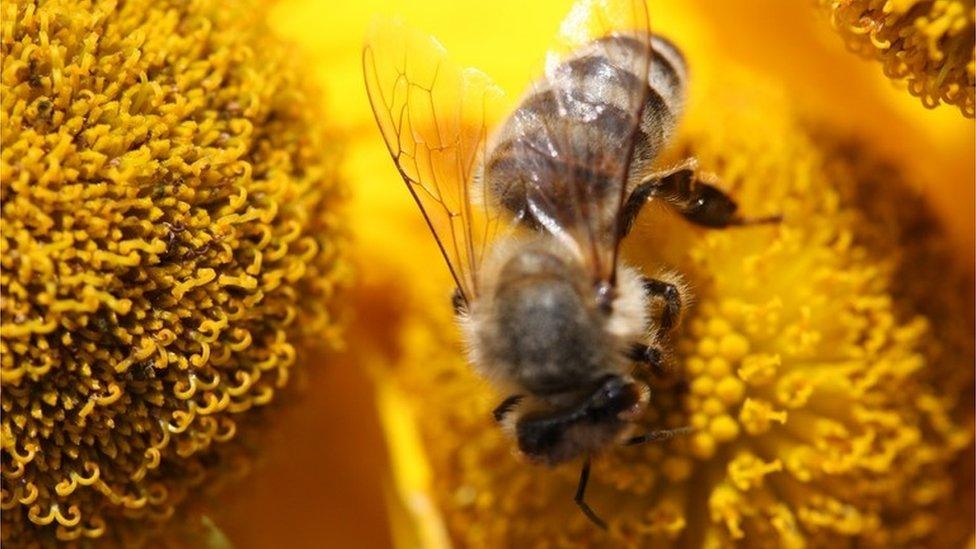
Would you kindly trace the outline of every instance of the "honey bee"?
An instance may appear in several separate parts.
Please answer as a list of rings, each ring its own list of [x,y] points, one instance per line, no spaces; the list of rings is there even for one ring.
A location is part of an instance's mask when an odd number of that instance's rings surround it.
[[[619,259],[619,248],[643,206],[654,198],[669,204],[694,224],[717,228],[776,220],[742,218],[732,198],[701,178],[693,159],[665,172],[653,171],[652,163],[671,138],[683,108],[687,71],[683,55],[673,43],[651,32],[645,0],[579,0],[572,8],[546,58],[545,69],[515,109],[494,131],[488,126],[502,94],[484,73],[452,64],[437,41],[393,22],[375,24],[363,50],[364,77],[373,112],[397,169],[424,216],[456,284],[454,306],[472,366],[507,395],[494,412],[495,419],[514,438],[521,453],[534,462],[552,465],[582,458],[583,464],[575,501],[590,520],[606,528],[584,499],[591,457],[616,444],[633,444],[670,438],[684,429],[633,433],[650,397],[646,373],[664,370],[668,334],[677,324],[690,297],[677,274],[651,279]]]

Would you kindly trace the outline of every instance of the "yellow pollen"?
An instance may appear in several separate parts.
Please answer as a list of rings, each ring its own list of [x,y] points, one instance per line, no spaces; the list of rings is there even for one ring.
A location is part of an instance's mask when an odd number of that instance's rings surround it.
[[[716,416],[723,413],[725,411],[725,407],[721,400],[714,397],[708,397],[701,406],[702,411],[709,416]]]
[[[715,384],[713,378],[703,376],[695,379],[691,384],[690,389],[693,394],[701,396],[708,396],[713,392]]]
[[[742,361],[742,365],[738,370],[739,377],[744,381],[752,385],[763,385],[772,381],[781,362],[780,355],[756,354],[747,357]]]
[[[747,398],[744,403],[740,411],[739,418],[748,433],[752,435],[756,435],[763,434],[771,428],[773,422],[782,424],[786,422],[787,416],[786,411],[777,411],[767,402],[757,399]]]
[[[680,482],[686,480],[692,473],[692,463],[687,458],[671,456],[664,460],[662,464],[662,470],[670,482]]]
[[[906,82],[908,91],[913,95],[920,97],[925,106],[931,108],[943,103],[956,105],[966,117],[972,118],[976,112],[976,49],[973,42],[976,31],[976,8],[971,0],[847,0],[843,2],[820,0],[821,7],[829,12],[834,27],[844,40],[849,49],[863,56],[880,61],[886,76]]]
[[[199,511],[195,500],[242,474],[261,444],[254,437],[254,411],[279,398],[305,360],[303,349],[315,343],[314,358],[340,346],[340,296],[347,285],[344,190],[337,176],[337,143],[302,61],[263,24],[269,11],[259,2],[112,0],[11,0],[0,3],[0,197],[0,375],[2,478],[2,545],[13,547],[139,547],[154,536],[195,522],[172,518]]]
[[[729,406],[739,403],[743,397],[745,390],[745,384],[735,377],[727,376],[719,381],[715,388],[715,395],[724,403]]]
[[[703,337],[698,343],[697,350],[701,357],[706,358],[710,358],[716,355],[718,351],[718,345],[715,339],[708,337]]]
[[[709,360],[707,364],[707,371],[710,376],[716,379],[719,379],[729,373],[731,369],[729,361],[719,355]]]
[[[710,433],[701,432],[697,432],[691,436],[690,447],[692,455],[697,458],[702,460],[710,458],[715,452],[716,448],[715,439]]]
[[[734,419],[728,415],[722,415],[712,420],[709,426],[709,433],[719,442],[728,442],[734,439],[738,436],[740,428],[738,423]]]
[[[719,353],[726,359],[731,362],[735,362],[743,358],[749,351],[749,343],[747,339],[741,335],[734,333],[728,333],[722,337],[719,343]]]

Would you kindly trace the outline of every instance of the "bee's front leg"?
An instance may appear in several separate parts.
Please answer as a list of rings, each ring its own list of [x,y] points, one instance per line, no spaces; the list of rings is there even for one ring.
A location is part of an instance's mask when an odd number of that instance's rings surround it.
[[[665,377],[669,374],[669,369],[666,365],[665,355],[661,348],[656,346],[639,343],[635,343],[631,347],[627,354],[628,358],[645,367],[656,377]]]
[[[463,313],[467,312],[467,302],[464,297],[460,289],[456,287],[452,294],[451,301],[453,309],[455,316],[459,316]]]
[[[644,277],[643,284],[646,295],[651,300],[659,299],[663,301],[661,312],[655,323],[661,334],[669,332],[678,322],[682,313],[682,308],[685,301],[681,287],[671,282],[652,278]]]

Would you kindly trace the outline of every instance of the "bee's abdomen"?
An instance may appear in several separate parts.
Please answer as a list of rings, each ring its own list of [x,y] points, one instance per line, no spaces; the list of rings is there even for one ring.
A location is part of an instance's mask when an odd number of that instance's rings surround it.
[[[495,196],[507,207],[516,212],[525,211],[527,186],[542,194],[556,222],[573,222],[564,218],[572,213],[557,211],[564,205],[574,204],[570,193],[579,193],[567,182],[585,182],[585,201],[600,204],[608,192],[619,193],[619,178],[631,139],[635,139],[635,151],[630,177],[642,173],[671,137],[683,107],[686,70],[682,55],[671,43],[659,37],[653,37],[649,74],[640,74],[636,67],[643,67],[647,54],[646,42],[625,34],[598,39],[565,61],[535,86],[509,118],[496,137],[486,165],[486,177]],[[634,134],[635,114],[634,101],[645,96],[638,133]]]
[[[646,148],[638,153],[635,159],[638,164],[649,164],[670,140],[684,107],[685,91],[687,72],[683,55],[671,42],[655,35],[652,39],[653,56],[648,77],[649,89],[643,113],[638,141],[639,148],[642,140],[646,140],[644,144]]]

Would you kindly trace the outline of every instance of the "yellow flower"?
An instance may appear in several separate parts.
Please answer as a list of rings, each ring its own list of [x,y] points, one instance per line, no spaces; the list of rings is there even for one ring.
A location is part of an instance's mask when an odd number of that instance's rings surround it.
[[[6,1],[2,8],[2,118],[0,258],[3,299],[0,303],[0,357],[3,541],[16,545],[95,537],[129,543],[162,525],[193,490],[234,472],[236,457],[231,444],[248,409],[267,404],[292,376],[298,346],[308,334],[329,346],[337,344],[335,292],[346,276],[337,206],[341,197],[334,170],[333,146],[320,129],[320,116],[287,53],[261,23],[265,11],[249,3],[227,10],[218,2],[122,2]]]
[[[693,329],[717,332],[715,353],[745,354],[728,374],[720,363],[696,376],[686,373],[694,349],[683,343],[685,385],[707,375],[696,387],[712,394],[697,403],[715,450],[707,459],[708,439],[687,437],[667,446],[621,449],[600,462],[593,480],[598,511],[627,525],[653,525],[659,544],[702,541],[689,533],[699,524],[721,540],[732,537],[731,523],[744,532],[743,545],[764,540],[796,541],[786,514],[769,499],[785,502],[803,536],[802,519],[814,525],[832,505],[816,506],[815,490],[837,490],[852,476],[878,483],[857,497],[834,497],[853,504],[838,513],[868,541],[928,535],[935,522],[942,535],[932,546],[949,546],[972,531],[971,442],[946,469],[949,456],[930,451],[934,443],[951,453],[971,431],[972,402],[964,396],[972,382],[971,317],[959,308],[972,285],[956,291],[943,274],[947,254],[968,267],[973,263],[973,135],[970,122],[949,109],[918,109],[916,99],[891,87],[889,79],[846,52],[813,2],[681,0],[654,0],[652,26],[681,45],[691,66],[688,143],[725,177],[764,166],[745,183],[729,180],[736,193],[773,181],[762,190],[795,188],[795,179],[826,182],[843,208],[828,216],[825,194],[817,194],[821,216],[798,229],[791,219],[780,232],[705,234],[667,216],[647,215],[626,253],[650,269],[669,262],[695,276],[699,301],[679,333],[684,342],[699,340]],[[495,428],[486,412],[499,398],[463,364],[447,301],[451,282],[424,224],[393,169],[377,133],[364,92],[359,53],[368,22],[376,14],[403,14],[408,23],[439,37],[456,60],[485,70],[517,101],[571,0],[494,0],[490,2],[371,0],[338,5],[318,0],[284,0],[269,17],[273,28],[308,51],[300,78],[325,87],[328,121],[350,144],[343,177],[354,187],[350,206],[359,284],[352,295],[356,311],[347,354],[317,359],[340,367],[319,369],[301,402],[289,398],[289,413],[276,423],[277,444],[259,447],[268,467],[206,510],[231,541],[244,546],[277,546],[314,540],[325,546],[381,546],[386,533],[380,481],[391,476],[389,517],[395,539],[403,545],[489,540],[503,528],[557,530],[569,520],[582,529],[571,499],[576,470],[553,471],[512,462],[511,444]],[[858,235],[852,248],[811,247],[862,276],[876,266],[868,281],[845,280],[810,312],[836,308],[856,295],[890,296],[891,304],[865,303],[837,318],[892,318],[900,340],[883,340],[886,358],[917,355],[925,365],[911,374],[908,361],[878,382],[905,388],[903,398],[860,384],[840,388],[841,404],[853,403],[856,388],[871,411],[890,407],[908,412],[904,418],[852,416],[827,398],[822,385],[806,390],[803,379],[786,378],[788,361],[746,359],[773,344],[751,338],[741,311],[723,309],[707,272],[718,267],[744,272],[732,244],[750,238],[752,258],[776,239],[785,243],[837,223],[831,232]],[[779,479],[793,478],[804,460],[790,461],[759,445],[796,426],[804,414],[840,416],[849,439],[830,437],[809,456],[839,461],[836,444],[862,436],[861,425],[877,423],[878,442],[912,444],[893,455],[902,472],[865,473],[874,447],[862,447],[847,471],[834,467],[820,478],[778,490]],[[245,59],[270,104],[294,104],[308,119],[318,116],[314,99],[290,93],[298,85],[291,72]],[[229,34],[214,28],[226,53],[245,43],[257,57],[280,49],[246,28],[265,14],[208,9],[207,17],[231,17]],[[373,374],[395,467],[384,467],[384,449],[363,370]],[[921,192],[951,236],[943,237],[914,213],[924,201],[890,183],[903,181]],[[666,401],[684,397],[659,383],[654,394],[658,414],[692,415]],[[749,211],[780,212],[778,197],[743,198]],[[320,137],[303,133],[310,163],[317,165]],[[671,238],[655,253],[648,238],[657,225]],[[729,79],[724,74],[730,65],[747,66],[756,76]],[[917,442],[897,437],[931,417]],[[754,299],[756,288],[731,286],[726,277],[722,288]],[[130,13],[157,13],[156,5],[126,3]],[[802,342],[813,329],[801,323],[788,337]],[[188,482],[209,486],[225,476],[193,476]],[[883,483],[918,478],[911,492]],[[855,332],[854,326],[823,331],[830,339]],[[769,289],[798,301],[782,280]],[[211,445],[223,454],[242,438],[243,428],[229,444]],[[779,269],[793,249],[772,254]],[[652,507],[634,493],[657,494]],[[777,321],[797,326],[797,311]],[[744,493],[751,497],[739,508],[728,509]],[[4,33],[17,20],[3,13]],[[546,511],[525,518],[526,505]],[[170,490],[190,494],[168,477]],[[619,504],[608,498],[621,483]],[[224,456],[209,468],[227,468]],[[515,501],[512,490],[526,494],[524,502]],[[287,123],[284,135],[304,126]],[[304,304],[334,304],[313,297]],[[822,353],[825,342],[806,342]],[[770,99],[772,117],[761,119]],[[915,464],[905,455],[919,449]]]
[[[851,50],[863,56],[881,61],[886,75],[894,79],[907,81],[909,91],[920,98],[926,107],[934,107],[943,102],[958,106],[965,116],[972,118],[976,112],[976,50],[973,45],[976,34],[976,8],[972,0],[820,0],[820,4],[830,12],[832,22]]]
[[[970,328],[958,322],[969,301],[960,301],[932,316],[918,298],[919,280],[940,276],[949,289],[965,288],[964,279],[952,279],[950,258],[936,252],[935,241],[910,233],[930,221],[922,211],[898,209],[900,202],[917,199],[896,170],[874,156],[869,148],[853,145],[795,115],[788,100],[753,75],[727,75],[703,92],[711,101],[689,119],[690,135],[676,150],[693,150],[753,216],[782,211],[786,221],[779,227],[703,232],[661,212],[643,217],[624,254],[649,272],[664,266],[677,268],[687,276],[698,299],[677,340],[678,382],[654,384],[646,429],[690,425],[695,432],[668,443],[610,451],[595,463],[588,499],[611,524],[605,536],[576,511],[572,501],[578,465],[543,470],[521,462],[512,455],[512,443],[489,421],[494,396],[462,361],[450,321],[444,315],[404,320],[400,360],[386,372],[381,409],[391,440],[401,440],[413,430],[423,455],[403,443],[392,445],[395,466],[409,471],[425,461],[431,472],[400,480],[401,495],[410,509],[421,493],[430,500],[417,520],[421,538],[441,529],[462,546],[574,545],[588,541],[639,546],[670,544],[715,547],[732,544],[797,547],[854,541],[886,546],[918,545],[939,535],[962,540],[972,532],[963,522],[947,533],[948,507],[966,494],[955,487],[949,467],[972,445],[972,426],[961,397],[971,386],[972,341],[965,341]],[[942,375],[960,375],[946,391],[934,382]],[[411,414],[417,425],[405,429],[402,414]],[[938,352],[929,344],[933,337],[944,347]]]

